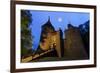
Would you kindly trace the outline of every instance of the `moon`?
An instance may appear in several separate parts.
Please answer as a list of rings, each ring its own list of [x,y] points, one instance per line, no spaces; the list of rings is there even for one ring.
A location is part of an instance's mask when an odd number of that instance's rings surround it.
[[[58,19],[59,22],[62,22],[62,18],[60,16]]]

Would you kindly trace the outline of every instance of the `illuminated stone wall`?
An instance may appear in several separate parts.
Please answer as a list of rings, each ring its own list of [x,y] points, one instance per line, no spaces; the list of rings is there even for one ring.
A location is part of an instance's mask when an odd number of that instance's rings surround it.
[[[68,28],[65,32],[65,35],[64,46],[65,44],[64,49],[64,56],[68,58],[66,59],[87,59],[87,54],[84,47],[80,33],[78,28],[71,26],[69,27]]]

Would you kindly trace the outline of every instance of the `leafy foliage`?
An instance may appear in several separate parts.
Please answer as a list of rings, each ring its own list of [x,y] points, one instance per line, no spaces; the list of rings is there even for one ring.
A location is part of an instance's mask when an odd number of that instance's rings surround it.
[[[91,22],[88,21],[83,24],[79,25],[79,27],[82,38],[85,48],[89,56],[89,23]]]
[[[29,27],[31,24],[32,20],[30,11],[26,10],[21,10],[21,57],[28,56],[26,55],[33,53],[31,52],[32,50],[32,40],[33,38],[31,33],[31,29]],[[30,50],[31,50],[31,51],[30,52]]]

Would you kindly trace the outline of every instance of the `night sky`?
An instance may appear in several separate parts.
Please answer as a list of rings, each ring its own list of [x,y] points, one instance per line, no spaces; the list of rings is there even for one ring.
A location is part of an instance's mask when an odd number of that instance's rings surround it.
[[[89,20],[89,13],[84,13],[80,12],[82,13],[76,12],[58,12],[44,11],[36,11],[32,10],[31,12],[32,16],[32,22],[30,28],[31,26],[32,32],[32,36],[34,37],[33,40],[33,49],[36,50],[39,44],[40,37],[41,31],[41,26],[47,22],[50,17],[51,24],[54,26],[55,30],[59,30],[57,29],[61,28],[63,32],[66,28],[67,30],[67,24],[70,23],[74,26],[77,26],[75,27],[79,26],[79,25],[84,23]]]

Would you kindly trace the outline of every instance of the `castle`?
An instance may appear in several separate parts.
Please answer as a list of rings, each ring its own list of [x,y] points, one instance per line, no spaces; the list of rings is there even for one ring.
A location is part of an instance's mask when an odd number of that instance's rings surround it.
[[[42,24],[41,30],[42,28],[40,39],[39,49],[44,50],[42,51],[46,51],[50,49],[55,49],[56,52],[58,57],[60,58],[62,57],[66,57],[68,59],[87,59],[88,57],[86,51],[85,51],[81,36],[80,35],[79,29],[78,28],[73,26],[70,24],[68,24],[68,30],[67,28],[64,32],[65,36],[65,38],[63,38],[63,33],[61,29],[59,28],[60,29],[56,31],[52,24],[51,25],[50,19],[50,17],[47,22],[43,25]]]

